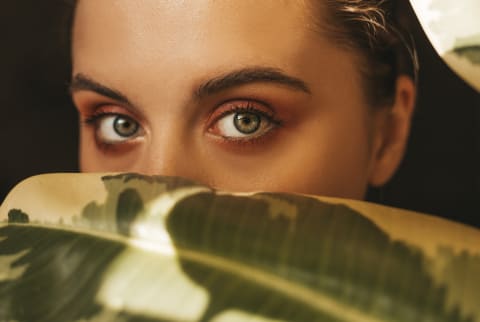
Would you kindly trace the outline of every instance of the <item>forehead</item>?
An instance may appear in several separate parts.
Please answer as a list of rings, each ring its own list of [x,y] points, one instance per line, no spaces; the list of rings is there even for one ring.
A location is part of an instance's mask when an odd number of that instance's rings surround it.
[[[214,75],[245,67],[260,66],[280,69],[292,76],[300,77],[308,84],[313,84],[326,93],[339,84],[357,86],[357,66],[355,56],[349,52],[341,50],[319,32],[312,12],[319,14],[318,9],[313,11],[306,0],[109,0],[80,0],[76,12],[73,33],[73,73],[84,73],[124,91],[128,91],[142,99],[154,102],[160,94],[164,100],[180,97]]]
[[[302,1],[280,0],[192,0],[188,1],[174,0],[142,0],[138,1],[124,0],[80,0],[77,8],[74,27],[74,53],[82,51],[81,57],[94,58],[89,56],[95,54],[97,59],[100,52],[109,57],[120,55],[131,57],[141,54],[142,59],[185,59],[206,54],[214,58],[218,55],[215,51],[221,51],[221,56],[236,55],[240,49],[242,54],[254,56],[258,59],[262,59],[262,51],[266,56],[275,51],[278,56],[287,55],[304,46],[309,29],[308,11]],[[77,61],[81,55],[74,55]]]
[[[226,28],[230,31],[236,31],[242,33],[250,31],[270,31],[274,30],[281,31],[292,27],[304,25],[307,11],[304,1],[300,0],[180,0],[141,0],[137,1],[127,0],[79,0],[77,7],[77,22],[81,23],[86,19],[91,23],[96,21],[103,25],[114,22],[121,24],[134,24],[140,28],[154,28],[160,26],[167,33],[165,27],[174,28],[171,30],[188,32],[190,27],[196,27],[201,26],[210,31],[214,30],[218,27]]]

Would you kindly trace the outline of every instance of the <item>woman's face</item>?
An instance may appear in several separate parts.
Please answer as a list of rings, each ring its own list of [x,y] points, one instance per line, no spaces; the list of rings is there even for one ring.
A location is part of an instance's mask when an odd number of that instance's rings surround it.
[[[72,94],[81,118],[81,167],[83,171],[123,171],[187,177],[223,190],[247,191],[258,190],[296,192],[354,198],[362,198],[369,182],[378,170],[378,152],[382,145],[380,117],[367,105],[363,95],[357,59],[353,54],[336,46],[316,29],[305,1],[211,0],[180,1],[140,0],[79,0],[74,24]]]

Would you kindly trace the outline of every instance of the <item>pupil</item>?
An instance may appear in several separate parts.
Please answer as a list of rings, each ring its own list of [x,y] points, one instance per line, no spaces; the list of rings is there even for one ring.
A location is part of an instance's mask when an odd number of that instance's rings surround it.
[[[234,122],[235,128],[239,131],[244,134],[250,134],[258,130],[260,126],[260,121],[261,121],[259,116],[251,113],[237,113],[234,117]]]
[[[118,135],[123,137],[127,137],[131,136],[135,134],[138,128],[138,124],[132,120],[128,118],[121,116],[123,117],[118,116],[114,121],[114,129],[115,131]]]

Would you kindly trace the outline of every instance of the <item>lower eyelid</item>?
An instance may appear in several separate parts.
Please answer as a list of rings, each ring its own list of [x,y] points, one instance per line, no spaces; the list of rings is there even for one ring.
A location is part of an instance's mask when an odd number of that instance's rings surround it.
[[[246,148],[248,147],[261,146],[264,144],[266,144],[276,136],[278,131],[281,129],[281,125],[277,125],[273,124],[270,129],[263,134],[257,136],[249,137],[228,137],[210,133],[209,134],[218,144],[222,145],[227,149]]]
[[[263,149],[260,151],[265,151],[265,146],[275,143],[275,139],[278,128],[273,128],[267,133],[257,137],[244,139],[230,138],[225,137],[213,136],[213,138],[217,143],[220,147],[231,153],[241,153],[250,151],[256,153],[257,149]]]
[[[122,154],[132,150],[136,147],[143,141],[141,137],[137,137],[121,142],[112,142],[114,143],[103,141],[98,139],[95,134],[93,139],[96,146],[98,150],[99,150],[103,153],[107,153],[114,154],[118,153]]]

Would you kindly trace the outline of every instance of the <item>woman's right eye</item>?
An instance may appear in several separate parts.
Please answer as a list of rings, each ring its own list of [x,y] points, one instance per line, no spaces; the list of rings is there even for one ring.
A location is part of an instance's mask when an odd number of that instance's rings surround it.
[[[113,144],[122,143],[132,139],[138,136],[140,132],[140,127],[139,123],[134,120],[130,117],[120,114],[106,114],[97,116],[94,121],[95,125],[96,137],[100,142],[108,144]]]

